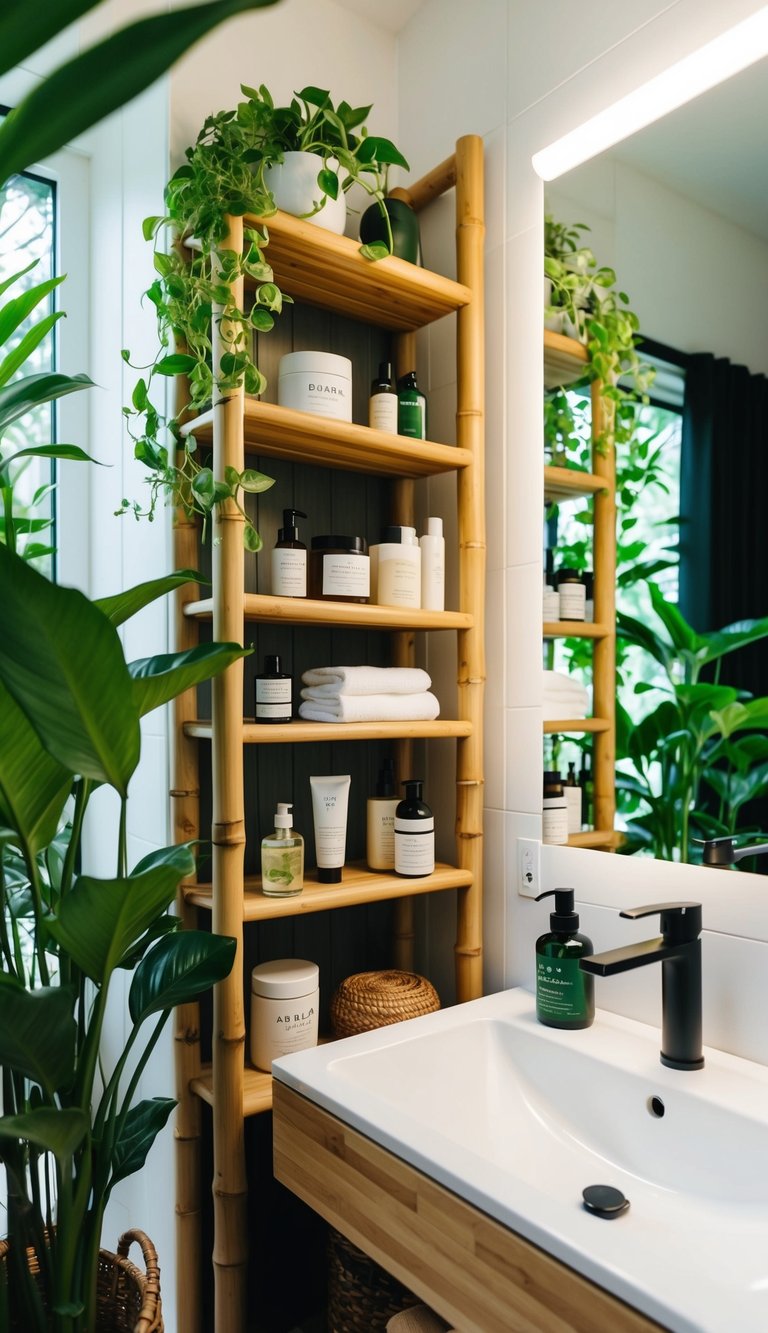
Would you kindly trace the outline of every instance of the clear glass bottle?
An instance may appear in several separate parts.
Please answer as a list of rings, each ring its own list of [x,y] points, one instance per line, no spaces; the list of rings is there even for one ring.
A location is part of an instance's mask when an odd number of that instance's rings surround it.
[[[295,896],[303,890],[304,866],[304,841],[301,835],[292,830],[292,804],[278,803],[274,821],[274,832],[262,839],[261,848],[262,891],[267,896]]]

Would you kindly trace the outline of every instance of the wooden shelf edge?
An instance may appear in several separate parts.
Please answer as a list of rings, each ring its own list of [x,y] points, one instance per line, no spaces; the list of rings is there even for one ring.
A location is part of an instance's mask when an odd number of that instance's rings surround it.
[[[371,872],[359,865],[344,866],[342,883],[333,885],[314,882],[314,871],[308,872],[308,879],[301,893],[292,897],[270,897],[262,894],[260,877],[246,877],[243,898],[243,920],[249,922],[311,914],[320,911],[468,887],[474,882],[472,872],[438,862],[432,875],[414,879],[399,877],[389,872]],[[191,884],[183,887],[185,901],[206,911],[212,908],[212,886]]]
[[[608,638],[615,634],[614,628],[603,623],[578,621],[558,621],[554,622],[543,622],[543,638],[576,637],[592,639],[603,639]]]
[[[247,744],[308,743],[318,741],[351,741],[419,738],[434,739],[454,737],[463,738],[474,734],[471,721],[438,719],[433,721],[380,721],[345,723],[308,722],[300,720],[284,724],[265,725],[245,720],[242,729],[242,742]],[[184,734],[197,739],[210,740],[212,735],[212,724],[208,721],[195,720],[184,724]]]
[[[431,631],[471,629],[475,621],[472,614],[455,611],[442,612],[404,609],[373,604],[358,604],[299,598],[280,597],[263,594],[246,594],[244,599],[243,620],[256,620],[278,623],[327,626],[332,625],[358,626],[362,629],[402,630],[409,629]],[[187,603],[184,608],[184,616],[206,620],[213,619],[213,598],[209,598]]]
[[[549,501],[590,498],[599,493],[611,490],[611,485],[606,479],[595,473],[590,473],[573,468],[550,465],[544,465],[544,484],[545,498]]]
[[[244,1072],[243,1093],[243,1116],[248,1117],[270,1111],[272,1107],[272,1075],[246,1065]],[[210,1106],[214,1106],[212,1067],[203,1065],[199,1076],[191,1080],[189,1085],[192,1091]]]
[[[544,380],[546,388],[565,387],[585,377],[589,361],[589,355],[585,345],[572,338],[544,329],[543,333],[544,353]]]
[[[610,721],[603,718],[593,717],[584,719],[544,720],[543,729],[545,734],[576,733],[600,733],[609,731],[611,727]]]
[[[623,834],[617,830],[588,830],[569,836],[567,845],[571,847],[599,849],[604,848],[615,848],[621,846],[624,840]]]

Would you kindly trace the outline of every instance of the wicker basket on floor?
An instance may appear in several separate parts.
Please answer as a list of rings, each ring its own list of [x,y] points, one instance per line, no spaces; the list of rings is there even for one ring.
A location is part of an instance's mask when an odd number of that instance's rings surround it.
[[[340,984],[331,1001],[331,1021],[334,1034],[338,1039],[433,1012],[440,1008],[440,1000],[434,988],[427,979],[411,972],[390,970],[355,974],[347,978]]]
[[[99,1250],[97,1281],[97,1312],[95,1333],[164,1333],[160,1291],[160,1272],[155,1248],[143,1231],[131,1230],[120,1236],[117,1255],[105,1250]],[[141,1247],[146,1273],[142,1273],[127,1257],[130,1247],[134,1241]],[[35,1250],[27,1250],[27,1261],[31,1274],[36,1275],[40,1270]],[[0,1242],[0,1267],[7,1268],[9,1243],[4,1240]],[[27,1333],[12,1323],[10,1333]]]
[[[339,1232],[331,1227],[328,1242],[329,1283],[328,1288],[328,1333],[383,1333],[390,1318],[411,1306],[419,1305],[420,1299],[397,1281]]]

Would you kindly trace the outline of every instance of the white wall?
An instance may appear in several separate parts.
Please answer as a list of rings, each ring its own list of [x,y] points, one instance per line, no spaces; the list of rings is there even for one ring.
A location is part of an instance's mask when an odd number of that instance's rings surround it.
[[[400,37],[400,124],[410,132],[409,144],[417,173],[445,156],[460,133],[480,133],[485,139],[488,186],[486,203],[488,520],[489,524],[486,765],[486,988],[530,982],[534,940],[547,927],[547,913],[517,897],[515,873],[517,838],[540,836],[541,753],[540,636],[542,453],[541,273],[543,189],[530,164],[533,153],[761,6],[756,0],[733,0],[726,8],[716,0],[620,0],[612,5],[586,0],[576,9],[565,0],[535,6],[519,0],[476,0],[471,9],[458,0],[428,0]],[[705,924],[714,911],[703,876],[715,873],[642,861],[633,870],[613,857],[567,849],[543,848],[542,887],[573,883],[580,899],[606,914],[622,901],[616,882],[632,885],[640,902],[707,893]],[[753,968],[755,951],[766,947],[744,943],[721,925],[707,939],[709,1040],[768,1061],[768,1039],[745,1034],[740,1015],[756,1002],[760,968]],[[728,903],[741,912],[739,931],[767,940],[764,899],[734,875],[727,882]],[[621,985],[599,999],[654,1018],[658,977],[642,977],[631,1004]],[[600,943],[631,938],[624,922],[612,919]]]

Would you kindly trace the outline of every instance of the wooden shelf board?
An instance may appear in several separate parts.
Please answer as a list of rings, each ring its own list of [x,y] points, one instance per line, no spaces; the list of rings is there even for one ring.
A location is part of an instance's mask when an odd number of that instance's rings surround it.
[[[579,621],[558,621],[554,622],[545,622],[543,626],[543,638],[576,637],[592,639],[602,639],[611,637],[615,632],[611,627],[603,623]]]
[[[247,719],[243,723],[242,741],[246,744],[305,743],[320,741],[353,741],[418,738],[437,739],[448,737],[468,737],[473,733],[472,723],[464,720],[403,721],[379,721],[348,723],[334,723],[312,722],[300,720],[284,724],[257,724]],[[184,733],[193,738],[210,740],[213,731],[210,721],[195,720],[184,724]]]
[[[589,830],[568,836],[568,846],[572,847],[602,849],[620,846],[623,840],[621,832],[614,830]]]
[[[270,897],[261,893],[261,877],[246,877],[243,899],[243,921],[255,921],[311,914],[315,912],[471,886],[473,879],[472,872],[438,862],[432,875],[414,879],[400,877],[388,872],[371,872],[361,865],[345,865],[341,884],[320,884],[313,879],[317,871],[308,871],[308,879],[302,892],[294,897]],[[211,885],[189,885],[184,888],[185,901],[207,910],[212,908]]]
[[[358,604],[299,598],[277,597],[261,594],[246,594],[244,601],[244,619],[275,623],[330,626],[356,626],[362,629],[403,630],[451,630],[472,628],[474,617],[468,613],[448,611],[444,612],[413,610],[369,604]],[[206,620],[212,619],[213,599],[205,599],[185,604],[184,615]]]
[[[574,468],[545,465],[544,470],[544,484],[545,498],[548,502],[552,502],[582,498],[590,498],[600,492],[610,489],[604,477]]]
[[[561,387],[574,383],[583,378],[586,372],[589,359],[587,348],[576,340],[544,329],[544,382],[546,388]]]
[[[303,412],[246,396],[244,400],[245,448],[260,455],[279,457],[297,462],[374,475],[419,478],[453,471],[472,465],[472,455],[469,450],[430,441],[421,441],[325,416]],[[197,441],[205,443],[212,439],[213,411],[209,410],[186,423],[183,428],[184,435],[194,434]]]
[[[243,1101],[243,1115],[247,1117],[270,1111],[272,1107],[272,1075],[246,1065],[244,1072]],[[210,1106],[214,1105],[212,1070],[210,1066],[203,1066],[199,1076],[190,1081],[191,1090]]]
[[[332,233],[309,222],[278,211],[266,220],[245,216],[245,227],[266,226],[270,237],[265,256],[274,273],[274,279],[283,292],[300,300],[396,331],[415,330],[470,303],[472,294],[468,287],[392,256],[376,262],[368,261],[360,255],[358,242]]]
[[[596,717],[582,719],[550,720],[544,720],[543,726],[544,734],[579,733],[597,733],[610,731],[611,725],[607,719]]]

